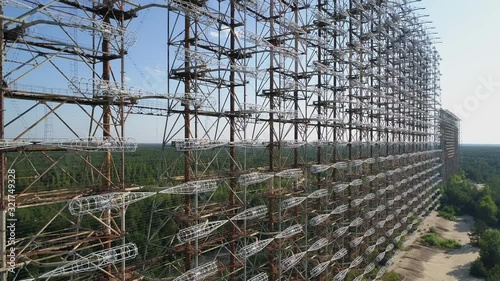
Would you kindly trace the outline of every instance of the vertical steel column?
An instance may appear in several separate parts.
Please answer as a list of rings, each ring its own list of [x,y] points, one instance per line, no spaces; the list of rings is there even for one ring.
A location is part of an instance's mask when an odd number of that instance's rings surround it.
[[[269,100],[270,104],[269,123],[269,170],[273,172],[274,168],[274,116],[273,112],[275,107],[274,106],[274,46],[270,48],[270,54],[269,58],[270,62],[269,69]],[[271,190],[269,198],[269,230],[274,232],[274,218],[273,214],[274,210],[273,206],[274,202],[273,193],[274,193],[273,188],[274,183],[270,180]],[[269,34],[270,38],[274,38],[274,13],[275,5],[274,0],[270,0],[269,13],[270,27]],[[269,268],[269,281],[276,281],[276,276],[272,262],[274,255],[270,250],[268,254]]]
[[[111,67],[109,58],[110,52],[110,40],[103,35],[102,46],[103,57],[102,66],[102,80],[109,85],[110,81],[110,67]],[[103,170],[104,182],[100,192],[109,192],[111,188],[111,168],[112,160],[111,151],[106,151],[105,156]],[[103,105],[103,137],[105,140],[111,138],[111,108],[110,101],[109,101]],[[103,211],[103,220],[107,227],[105,230],[106,240],[104,243],[105,250],[112,247],[110,238],[111,234],[111,210]],[[110,25],[110,19],[109,12],[113,7],[113,0],[106,0],[105,5],[108,9],[108,13],[104,14],[103,23]],[[110,278],[104,275],[101,277],[104,281]],[[109,274],[112,267],[108,266],[106,270]]]
[[[235,51],[236,45],[236,33],[235,26],[236,28],[235,15],[235,0],[230,0],[230,17],[231,15],[230,24],[230,63],[231,67],[230,76],[230,87],[229,91],[230,99],[230,113],[229,117],[230,121],[230,143],[233,144],[235,140],[236,123],[235,120],[236,103],[235,80],[235,72],[236,58],[237,52]],[[229,151],[230,159],[229,168],[230,184],[229,205],[229,209],[232,210],[231,215],[232,216],[236,214],[236,199],[235,195],[237,186],[236,157],[235,146],[230,144]],[[230,263],[229,267],[230,271],[230,281],[236,281],[236,276],[235,272],[236,266],[236,244],[235,240],[237,236],[238,231],[234,224],[231,224],[230,237],[230,244],[229,248],[230,252]]]
[[[0,153],[0,263],[0,281],[7,280],[8,273],[7,268],[6,233],[6,210],[7,206],[5,194],[6,170],[6,156],[3,150]],[[4,127],[5,121],[4,117],[5,105],[5,101],[4,97],[5,93],[4,77],[3,73],[4,51],[4,36],[3,19],[0,17],[0,89],[0,138],[2,141],[5,137]],[[3,3],[0,3],[0,15],[3,15]]]
[[[299,60],[298,55],[295,60],[294,67],[294,83],[295,81],[294,90],[294,111],[297,116],[299,111],[298,96],[298,88],[299,82],[298,84],[299,74],[298,76],[299,70]],[[294,21],[297,26],[299,26],[299,0],[294,0],[292,5],[294,5]],[[295,30],[294,39],[294,51],[299,55],[299,32]],[[294,148],[294,160],[293,164],[294,168],[298,168],[299,148]],[[294,124],[294,140],[297,141],[299,140],[298,124],[297,120]]]
[[[189,52],[191,44],[190,41],[190,17],[186,12],[185,16],[184,27],[185,28],[184,35],[185,60],[184,89],[185,96],[184,103],[184,138],[189,139],[191,134],[190,129],[190,93],[191,89],[190,85],[191,81],[190,64],[190,59]],[[189,150],[184,151],[184,181],[187,182],[191,180],[190,167],[190,160],[191,154]],[[185,215],[189,218],[191,211],[191,203],[190,205],[191,195],[185,195],[184,208]],[[189,249],[185,251],[185,271],[191,269],[191,264],[192,254]]]

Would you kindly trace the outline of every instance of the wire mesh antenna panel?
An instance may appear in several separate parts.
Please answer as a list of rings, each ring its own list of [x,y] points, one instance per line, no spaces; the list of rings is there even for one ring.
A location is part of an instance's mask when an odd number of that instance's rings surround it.
[[[355,280],[366,278],[380,265],[376,278],[382,277],[402,235],[414,231],[417,223],[439,205],[439,183],[458,168],[459,119],[440,108],[440,58],[434,46],[434,37],[414,2],[362,0],[258,0],[207,1],[203,0],[169,0],[163,3],[108,0],[67,1],[42,3],[21,0],[0,2],[2,49],[5,59],[0,62],[2,77],[0,148],[4,209],[13,194],[21,221],[33,222],[16,230],[16,278],[133,279],[204,280],[341,280],[356,272]],[[166,69],[157,74],[164,85],[160,91],[128,85],[129,61],[145,76],[135,61],[150,50],[140,45],[153,37],[166,42]],[[129,116],[140,117],[145,133],[157,119],[164,125],[160,148],[137,144],[145,136],[128,136]],[[166,25],[163,35],[160,28],[149,28],[147,33],[131,32],[143,25],[153,26],[143,14],[147,8],[152,14],[160,9]],[[55,138],[37,136],[37,127],[50,118]],[[0,280],[7,280],[8,269],[6,248],[2,246]],[[0,233],[6,233],[7,212],[0,212]],[[6,182],[16,172],[16,190]]]

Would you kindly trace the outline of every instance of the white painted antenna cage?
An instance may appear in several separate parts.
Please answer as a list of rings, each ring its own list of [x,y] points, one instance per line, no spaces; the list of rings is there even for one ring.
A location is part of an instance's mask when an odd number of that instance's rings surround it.
[[[332,281],[340,281],[344,280],[350,269],[348,268],[344,270],[343,270],[336,275],[333,279]]]
[[[322,223],[327,220],[332,215],[330,214],[320,214],[322,215],[318,215],[311,219],[310,218],[309,224],[313,226],[316,226]]]
[[[343,248],[341,249],[334,254],[331,260],[331,262],[338,260],[342,258],[347,255],[348,251],[346,248]]]
[[[275,238],[280,239],[284,239],[289,238],[303,231],[303,226],[300,224],[295,224],[297,225],[293,225],[287,228],[277,235],[276,234]]]
[[[240,249],[237,253],[241,258],[245,259],[261,251],[275,239],[273,238],[263,240],[259,240],[244,247]]]
[[[108,137],[99,138],[95,137],[90,138],[72,139],[67,141],[63,140],[55,142],[42,142],[42,144],[61,147],[61,148],[80,151],[91,152],[135,152],[138,146],[137,142],[134,138]]]
[[[177,237],[180,242],[188,242],[193,241],[197,239],[205,237],[209,235],[229,221],[225,220],[221,220],[219,221],[206,222],[191,226],[183,229],[178,232]]]
[[[74,93],[78,95],[82,95],[88,98],[98,96],[112,96],[118,98],[124,98],[132,96],[130,92],[122,82],[104,80],[97,78],[97,79],[85,77],[72,77],[70,81],[68,81],[68,88]]]
[[[306,32],[303,28],[296,23],[290,19],[288,18],[284,18],[284,17],[279,20],[279,24],[284,28],[289,31],[293,33],[300,33],[305,34]]]
[[[358,167],[362,165],[365,162],[362,160],[356,159],[358,160],[353,160],[350,162],[351,166],[351,167],[355,168],[353,167]]]
[[[347,206],[349,205],[346,204],[338,206],[333,210],[332,210],[330,214],[332,215],[336,215],[341,214],[347,211],[349,207]]]
[[[365,275],[369,273],[374,270],[376,266],[374,262],[372,262],[366,266],[363,272],[364,276]]]
[[[43,274],[38,278],[47,278],[70,275],[73,274],[93,271],[108,265],[118,263],[135,258],[138,254],[138,249],[135,244],[130,243],[98,251],[85,256],[76,260],[72,261],[49,272]]]
[[[218,186],[216,180],[203,180],[199,181],[194,181],[183,183],[179,185],[165,189],[158,193],[172,194],[185,195],[189,195],[201,193],[214,192]]]
[[[262,78],[264,74],[264,72],[263,71],[256,68],[251,67],[242,65],[238,65],[234,64],[236,65],[231,65],[231,67],[233,70],[242,74],[245,74],[250,77],[255,78]]]
[[[370,255],[375,249],[377,245],[372,245],[368,247],[367,247],[365,251],[365,255]]]
[[[339,162],[335,163],[331,166],[335,169],[346,169],[348,166],[349,165],[345,162]]]
[[[371,210],[373,211],[370,211],[365,214],[365,218],[368,219],[370,219],[374,217],[377,212],[376,210]]]
[[[239,112],[246,113],[258,114],[259,113],[265,112],[267,109],[263,107],[263,106],[259,104],[249,103],[241,103],[240,107]],[[263,141],[261,140],[260,140],[261,142]]]
[[[317,199],[322,198],[328,196],[329,193],[327,189],[320,189],[313,192],[306,197],[309,199]]]
[[[263,173],[253,172],[254,173],[245,174],[240,176],[238,180],[239,184],[243,186],[247,186],[263,182],[274,177],[274,175],[272,174],[267,174]]]
[[[308,248],[307,252],[310,252],[318,250],[328,245],[329,243],[328,239],[324,238],[320,238]]]
[[[380,221],[376,224],[377,229],[378,228],[383,228],[385,225],[386,221],[384,220]]]
[[[268,211],[268,209],[266,205],[261,205],[255,207],[249,208],[234,216],[229,220],[231,220],[235,221],[240,220],[248,220],[260,217],[265,215]]]
[[[332,233],[333,237],[338,238],[345,234],[348,230],[349,226],[344,226],[346,227],[342,227],[336,230]]]
[[[281,205],[281,209],[284,210],[289,209],[296,206],[301,204],[302,202],[306,200],[306,197],[293,197],[282,201]]]
[[[396,217],[392,214],[389,214],[386,218],[385,220],[388,222],[394,219]]]
[[[263,272],[264,273],[259,273],[259,274],[247,280],[250,281],[268,281],[268,279],[269,279],[267,274]]]
[[[186,57],[193,64],[206,66],[211,65],[215,66],[219,64],[215,58],[210,55],[211,54],[201,52],[197,50],[190,49],[182,47],[182,48],[177,49],[176,54],[177,59],[186,62]]]
[[[285,178],[298,178],[302,176],[303,176],[303,171],[300,169],[289,169],[276,173],[277,178],[278,177]]]
[[[109,193],[84,197],[73,199],[69,202],[68,209],[72,215],[82,215],[101,212],[107,210],[115,209],[119,209],[132,203],[137,202],[144,199],[149,197],[155,195],[155,192],[113,192]]]
[[[351,207],[357,207],[362,204],[362,202],[365,200],[361,198],[358,198],[351,201]]]
[[[393,239],[393,243],[397,243],[401,240],[402,236],[400,235],[398,236],[397,236]]]
[[[352,280],[355,281],[362,281],[364,277],[365,274],[363,272],[360,276],[359,274],[355,279]]]
[[[198,6],[192,3],[184,1],[172,0],[168,1],[169,10],[175,10],[188,14],[192,17],[197,19],[199,22],[209,26],[213,24],[217,21],[217,18],[209,14],[209,13]]]
[[[369,183],[375,180],[376,178],[376,176],[372,175],[368,175],[370,176],[366,176],[365,181],[366,179],[367,183]]]
[[[360,217],[357,218],[352,221],[351,222],[349,226],[351,227],[355,227],[360,226],[363,222],[364,220]]]
[[[381,278],[385,273],[387,269],[388,268],[384,266],[382,267],[381,267],[379,271],[378,271],[376,276],[375,279],[375,280]]]
[[[258,47],[271,48],[274,46],[263,38],[265,37],[263,37],[258,35],[248,30],[244,29],[245,30],[238,30],[236,33],[238,37],[249,43],[256,45]],[[236,2],[240,2],[251,3],[255,4],[256,2],[260,2],[262,1],[246,0],[240,0]]]
[[[395,246],[393,245],[395,244],[391,243],[388,245],[387,246],[385,250],[385,252],[389,252],[393,250]]]
[[[299,263],[301,259],[305,256],[307,252],[300,252],[302,253],[295,254],[281,261],[280,266],[281,271],[284,272],[288,271],[290,269],[298,263]]]
[[[327,171],[328,170],[333,167],[330,165],[322,165],[316,164],[318,165],[312,165],[310,169],[310,171],[312,174],[316,174]]]
[[[360,236],[360,237],[355,238],[350,242],[350,246],[351,248],[355,248],[359,246],[362,242],[365,237],[364,236]]]
[[[229,143],[226,141],[221,140],[203,139],[179,139],[172,142],[177,151],[189,151],[206,150],[215,148],[223,146]]]
[[[377,246],[383,244],[386,240],[387,239],[383,236],[381,236],[381,238],[380,236],[376,242],[376,244]]]
[[[310,272],[310,274],[309,278],[311,279],[318,276],[327,269],[330,264],[330,261],[328,261],[319,264],[313,268]]]
[[[265,14],[266,10],[266,7],[269,7],[269,3],[265,1],[253,0],[240,0],[235,2],[237,3],[236,8],[241,10],[245,10],[247,7],[252,9],[258,13],[259,14]]]
[[[0,150],[10,149],[13,148],[27,146],[33,144],[32,142],[26,141],[18,141],[1,139],[0,142]]]
[[[74,27],[91,33],[96,30],[102,33],[102,36],[109,39],[118,38],[122,38],[125,34],[125,42],[130,45],[136,42],[126,37],[135,36],[135,34],[129,35],[130,31],[124,28],[118,26],[114,26],[108,23],[105,23],[101,21],[95,20],[89,18],[85,18],[72,15],[65,15],[62,13],[57,13],[46,10],[42,12],[50,17],[55,20],[62,25]]]
[[[320,139],[316,140],[308,142],[309,145],[317,147],[324,147],[328,146],[332,144],[332,142],[325,140]],[[313,170],[310,171],[313,173],[315,173]],[[328,166],[333,168],[333,165],[330,166]],[[312,169],[312,166],[311,168]]]
[[[375,259],[378,263],[379,262],[385,257],[386,253],[387,252],[381,252],[383,253],[379,253],[376,257]]]
[[[339,193],[345,190],[350,185],[345,183],[341,183],[339,184],[335,184],[337,185],[333,186],[332,190],[335,192]]]
[[[365,238],[370,236],[374,234],[376,232],[375,228],[371,227],[373,228],[368,229],[363,235]]]
[[[298,148],[302,146],[306,145],[306,143],[305,141],[297,140],[283,140],[279,142],[279,145],[284,148]]]
[[[361,256],[356,257],[350,264],[349,267],[350,269],[354,268],[358,266],[363,262],[363,257]]]
[[[293,110],[283,109],[275,109],[273,110],[269,110],[268,114],[269,113],[274,113],[278,119],[284,119],[288,120],[294,118],[296,118],[297,114],[298,114],[297,111]],[[296,141],[294,140],[290,140],[290,142]],[[281,141],[284,142],[286,142],[286,140]]]
[[[197,267],[190,270],[184,273],[173,280],[174,281],[199,281],[203,280],[208,277],[217,273],[218,269],[218,265],[215,261],[214,262],[210,262]]]
[[[370,193],[364,196],[366,197],[362,198],[366,201],[372,200],[374,199],[376,195],[374,193]]]

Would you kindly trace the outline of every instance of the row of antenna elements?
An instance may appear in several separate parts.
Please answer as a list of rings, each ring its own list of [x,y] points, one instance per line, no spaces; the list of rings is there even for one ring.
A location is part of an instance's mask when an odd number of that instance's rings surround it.
[[[139,252],[135,244],[128,243],[108,249],[101,250],[75,260],[46,273],[42,274],[39,278],[48,279],[46,278],[65,276],[73,274],[91,271],[108,265],[117,263],[135,258]],[[264,248],[275,239],[283,239],[288,238],[302,231],[302,225],[295,225],[286,229],[274,237],[269,239],[258,241],[241,249],[238,253],[242,257],[246,258],[256,253]],[[201,280],[214,274],[219,270],[216,262],[211,262],[190,270],[173,280],[176,281]],[[288,270],[298,263],[308,252],[319,250],[329,244],[328,240],[324,238],[320,238],[305,251],[291,256],[285,259],[281,262],[280,267],[283,272]],[[320,264],[311,270],[311,278],[319,275],[333,262],[341,258],[346,255],[349,250],[343,248],[336,252],[331,259]],[[352,261],[347,269],[338,273],[334,280],[342,280],[350,269],[357,267],[363,260],[361,255]],[[374,251],[376,246],[383,244],[387,239],[384,237],[380,237],[375,244],[367,248],[365,252],[368,255]],[[395,237],[393,242],[396,243],[419,221],[414,220],[399,236]],[[387,252],[394,249],[394,244],[390,243],[383,252],[376,257],[377,262],[381,261]],[[367,266],[362,274],[355,280],[361,280],[362,276],[366,275],[374,269],[376,263],[372,262]],[[267,274],[261,273],[248,280],[253,281],[259,281],[268,280]],[[391,230],[387,231],[386,236],[391,237],[394,231],[401,227],[401,223],[397,223]],[[366,231],[362,238],[368,237],[376,232],[373,228]],[[348,230],[341,227],[343,233],[336,231],[335,235],[340,236]],[[436,203],[439,198],[438,196],[425,210],[429,210],[431,206]],[[410,213],[405,218],[403,223],[414,214]],[[393,214],[389,216],[385,221],[394,219]],[[379,273],[377,279],[383,275]],[[436,195],[435,191],[431,196]],[[386,266],[390,265],[389,261]],[[352,222],[349,226],[353,226]]]
[[[42,274],[39,278],[47,278],[64,276],[79,273],[91,271],[112,264],[118,263],[135,258],[139,252],[135,244],[129,243],[108,249],[101,250],[75,260],[46,273]],[[238,253],[238,255],[246,258],[262,250],[275,239],[282,239],[289,238],[302,231],[302,225],[294,225],[284,230],[273,238],[258,241],[241,249]],[[201,280],[217,272],[218,268],[216,262],[212,262],[188,271],[175,279],[176,281]],[[330,242],[324,238],[320,238],[304,252],[290,256],[282,261],[280,267],[282,271],[287,271],[295,265],[309,252],[318,250],[328,245]],[[311,278],[319,275],[333,262],[341,258],[346,255],[349,250],[343,248],[336,252],[331,259],[320,264],[311,270]],[[375,244],[367,248],[365,252],[368,255],[374,251],[376,246],[383,244],[387,239],[384,237],[380,237]],[[399,236],[395,237],[393,242],[396,243],[419,221],[414,220]],[[376,257],[376,261],[381,261],[384,257],[386,253],[394,248],[394,244],[390,243],[383,252]],[[347,270],[357,267],[364,259],[360,256],[353,260]],[[264,272],[248,280],[267,280],[267,276]],[[394,231],[401,227],[401,223],[397,223],[391,230],[387,231],[386,236],[391,237]],[[373,262],[367,266],[362,274],[364,276],[373,270],[375,266]],[[344,234],[348,230],[344,227],[334,233],[336,237]],[[334,280],[342,280],[347,272],[344,270],[337,275]],[[373,228],[366,231],[362,238],[368,237],[376,232]],[[440,196],[438,196],[425,210],[429,210],[432,205],[436,203]],[[410,213],[401,221],[406,222],[414,213]],[[394,215],[390,215],[385,220],[385,221],[394,219]],[[356,247],[360,243],[350,243]],[[435,191],[427,200],[436,194]],[[354,221],[349,225],[353,226]],[[355,280],[362,280],[358,278]]]
[[[137,141],[133,138],[109,137],[87,137],[89,138],[68,139],[46,140],[0,140],[0,151],[10,149],[35,145],[45,147],[59,148],[69,150],[92,152],[135,152],[138,146]]]
[[[437,145],[437,142],[429,142],[425,141],[419,142],[403,142],[399,141],[391,142],[387,142],[369,141],[335,142],[323,140],[317,140],[309,142],[298,140],[284,140],[273,142],[269,142],[257,139],[246,139],[238,141],[230,142],[226,140],[200,139],[179,139],[171,142],[177,151],[189,151],[206,150],[228,145],[237,147],[258,148],[265,148],[271,145],[286,148],[298,148],[307,145],[317,147],[334,146],[332,145],[346,146],[350,145],[351,147],[371,145]],[[90,152],[135,152],[138,146],[137,142],[134,138],[108,137],[99,138],[97,137],[91,137],[87,138],[47,140],[8,140],[4,139],[0,140],[0,150],[4,150],[33,145],[51,147],[55,147],[63,149]]]
[[[74,215],[82,215],[99,212],[112,209],[118,209],[156,194],[156,192],[114,192],[103,194],[72,199],[69,205],[70,212]],[[377,179],[383,179],[428,164],[439,161],[439,158],[433,158],[428,160],[420,161],[414,164],[410,164],[403,167],[378,173],[377,175],[370,175],[365,177],[364,181],[361,179],[356,179],[349,183],[339,183],[331,188],[336,192],[343,192],[348,186],[357,187],[361,186],[364,182],[368,184]],[[217,180],[201,180],[199,181],[192,181],[164,189],[158,192],[165,194],[188,195],[213,192],[218,188]],[[275,176],[281,178],[297,179],[303,176],[304,174],[302,169],[288,169],[275,174],[254,172],[247,174],[241,175],[238,180],[239,184],[246,187],[253,184],[257,184],[273,178]],[[371,163],[374,158],[369,158],[370,161],[355,160],[349,163],[345,162],[341,162],[331,165],[315,165],[311,167],[311,171],[315,173],[323,172],[331,168],[343,169],[349,166],[353,167],[357,167],[365,163]],[[293,199],[285,200],[283,207],[292,207],[299,204],[307,198],[320,198],[328,195],[327,189],[320,189],[305,197],[300,197]],[[442,164],[437,165],[410,177],[408,177],[396,183],[391,188],[398,187],[440,168]],[[397,159],[393,156],[381,158],[385,161],[389,159]],[[430,151],[426,151],[428,155],[432,155]],[[417,153],[416,155],[426,155],[423,153]],[[240,216],[238,219],[245,218]]]
[[[245,139],[232,142],[221,139],[220,140],[204,138],[192,138],[188,139],[177,139],[172,141],[172,145],[176,148],[177,151],[190,151],[207,150],[227,145],[236,147],[259,148],[265,148],[271,146],[279,146],[283,148],[298,148],[307,145],[315,147],[322,147],[338,145],[339,146],[349,146],[353,147],[358,146],[360,147],[368,145],[380,145],[378,146],[387,145],[389,146],[394,145],[426,145],[437,146],[439,142],[429,141],[414,142],[396,141],[391,142],[375,141],[354,141],[348,142],[319,140],[310,141],[300,140],[282,140],[271,142],[258,139]]]
[[[238,255],[245,258],[260,251],[268,245],[275,239],[286,238],[292,236],[303,230],[300,225],[295,225],[286,229],[273,238],[257,241],[243,248],[239,251]],[[218,271],[218,266],[216,260],[194,268],[177,277],[174,281],[183,281],[202,280],[214,274]],[[294,266],[309,252],[316,251],[326,246],[331,243],[325,238],[320,238],[307,249],[307,251],[295,254],[281,261],[280,266],[281,272],[285,272]],[[311,270],[309,278],[313,278],[318,276],[328,268],[331,264],[345,256],[348,252],[347,248],[342,248],[335,253],[331,258],[325,262],[319,264]],[[393,241],[386,246],[383,252],[379,253],[375,259],[376,263],[382,261],[387,252],[392,251],[395,247],[394,243],[398,243],[418,222],[418,219],[414,219],[400,234],[393,239]],[[370,246],[366,249],[364,254],[368,256],[374,251],[376,247],[386,242],[388,238],[392,237],[395,231],[403,225],[398,222],[393,227],[385,233],[386,237],[383,236],[378,239],[375,244]],[[338,281],[343,280],[350,270],[360,265],[364,261],[363,256],[357,256],[349,265],[349,267],[341,271],[335,276],[333,280]],[[375,267],[375,261],[366,266],[362,274],[355,278],[356,281],[362,280],[364,276],[372,271]],[[418,217],[422,218],[424,214],[432,208],[437,209],[439,206],[438,202],[440,195],[429,204],[429,206]],[[393,263],[393,259],[389,259],[377,274],[374,280],[376,280],[383,276],[388,266]],[[269,276],[265,273],[261,273],[249,279],[249,281],[267,281]],[[364,233],[361,239],[369,237],[375,233],[375,229],[371,228]],[[407,222],[409,218],[414,215],[411,211],[407,216],[402,219],[403,224]],[[339,237],[346,232],[341,233],[336,233],[333,237]],[[436,194],[435,192],[424,202],[428,202],[428,199]],[[355,243],[354,248],[360,243]]]
[[[120,193],[116,192],[112,193],[80,198],[72,200],[69,205],[70,212],[75,215],[78,215],[111,209],[116,209],[156,194],[152,192],[136,193]],[[223,220],[203,223],[180,230],[177,236],[180,242],[189,242],[207,236],[225,224],[230,221],[248,220],[257,218],[267,214],[267,206],[263,205],[247,209],[227,220]],[[329,193],[327,189],[317,190],[305,197],[297,197],[284,200],[281,205],[283,210],[296,206],[307,199],[318,199],[328,196]],[[396,202],[403,199],[419,188],[436,179],[439,175],[437,174],[432,177],[424,181],[388,202],[386,206],[380,206],[375,210],[368,213],[367,218],[373,217],[377,212],[381,212],[392,205]],[[332,215],[336,215],[344,213],[348,209],[348,205],[341,205],[334,209],[332,212],[314,217],[310,222],[311,225],[319,225],[325,221]],[[283,233],[277,235],[275,238],[287,238],[295,234],[298,228],[296,227],[285,230]],[[370,194],[363,198],[352,200],[351,207],[356,207],[364,200],[370,200],[375,198],[376,194]],[[376,195],[381,196],[388,190],[392,190],[396,187],[400,187],[404,181],[408,182],[408,178],[398,183],[378,191]],[[357,218],[350,223],[349,227],[354,227],[358,226],[363,222],[363,218]],[[422,194],[422,195],[436,187],[441,180],[438,180],[428,187]],[[436,168],[431,168],[417,175],[419,177],[410,177],[416,179],[431,172]],[[422,196],[418,196],[409,202],[412,204]],[[211,185],[216,188],[216,183],[212,180]],[[406,204],[401,210],[405,209]],[[425,200],[420,206],[426,202]],[[348,229],[344,228],[345,232]]]
[[[228,220],[208,221],[188,227],[179,231],[177,237],[180,242],[190,242],[201,238],[206,237],[219,228],[229,222],[241,220],[250,220],[264,216],[268,211],[267,206],[263,205],[250,208],[234,216]],[[281,210],[286,210],[300,204],[307,199],[320,199],[328,196],[330,192],[326,189],[317,190],[305,197],[295,197],[287,199],[281,202]],[[373,211],[368,214],[369,218],[373,217],[376,213],[385,210],[386,207],[390,207],[398,201],[402,200],[417,189],[437,178],[439,175],[437,174],[427,180],[397,196],[394,199],[387,202],[387,206],[382,207],[378,210]],[[348,210],[349,205],[340,205],[329,213],[319,215],[310,220],[310,224],[316,226],[326,221],[330,216],[342,214]],[[302,225],[298,225],[294,228],[287,229],[274,238],[288,238],[295,234],[299,226],[302,230]],[[357,207],[365,200],[375,199],[376,195],[372,193],[362,198],[356,199],[351,201],[351,207]],[[364,220],[361,218],[357,218],[350,223],[349,227],[356,227],[362,224]],[[439,182],[438,180],[434,184],[429,186],[423,193],[427,192],[436,187]],[[416,196],[410,202],[411,204],[415,203],[420,197]],[[434,169],[430,169],[420,176],[424,176]],[[388,188],[382,192],[378,192],[380,196],[386,192]],[[394,189],[393,185],[390,190]]]

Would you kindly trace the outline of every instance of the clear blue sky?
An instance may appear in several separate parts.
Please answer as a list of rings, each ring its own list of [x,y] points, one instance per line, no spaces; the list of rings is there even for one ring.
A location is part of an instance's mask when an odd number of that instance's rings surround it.
[[[437,47],[443,59],[441,64],[442,80],[442,105],[462,118],[462,143],[500,144],[500,130],[497,122],[500,122],[500,18],[497,13],[500,9],[500,0],[478,0],[474,1],[456,0],[422,0],[417,6],[427,8],[420,14],[427,14],[442,42]],[[129,29],[137,34],[137,43],[130,49],[127,61],[127,73],[128,85],[163,92],[166,87],[166,11],[161,9],[141,13]],[[136,138],[140,142],[162,142],[164,118],[145,116],[131,116],[127,121],[127,135]],[[69,105],[58,111],[61,116],[76,115],[69,122],[79,134],[85,135],[89,124],[78,120],[87,120],[85,115],[77,116],[77,111]],[[6,113],[7,117],[19,114],[25,106],[25,102],[17,101]],[[44,125],[43,123],[25,137],[36,138],[43,136]],[[71,137],[67,132],[60,133],[54,129],[52,138]],[[21,124],[25,127],[32,123],[32,119],[28,119]],[[45,112],[40,108],[36,113],[40,118]],[[58,126],[58,118],[53,118],[54,128]],[[8,137],[12,137],[14,133],[8,133]],[[81,71],[80,75],[87,75]]]
[[[500,9],[500,0],[478,0],[474,1],[456,0],[425,0],[418,4],[426,8],[422,13],[428,14],[443,42],[437,46],[443,60],[441,65],[442,79],[442,103],[444,107],[452,111],[462,119],[462,143],[500,144],[500,127],[498,123],[500,119],[500,18],[497,13]]]
[[[500,144],[500,79],[500,17],[498,13],[500,9],[500,0],[478,0],[474,1],[456,0],[424,0],[415,5],[426,9],[418,13],[429,15],[428,20],[434,22],[429,26],[435,26],[435,30],[441,39],[437,46],[442,58],[441,66],[442,78],[442,101],[443,107],[449,109],[462,119],[461,126],[462,143]],[[145,57],[141,64],[148,69],[164,69],[164,54],[156,53],[158,55]],[[155,129],[152,129],[148,137],[153,141],[161,140],[162,121],[154,120]],[[140,50],[142,45],[150,47],[158,38],[151,38],[143,33],[140,37],[139,46],[135,46],[134,50]],[[164,25],[157,25],[156,31],[166,28],[161,18],[161,12],[156,12],[148,15],[147,22],[153,18]],[[134,126],[130,126],[129,135],[141,135],[135,132]],[[134,117],[129,124],[142,123]],[[142,26],[141,31],[148,27]],[[160,46],[164,51],[166,46]]]

